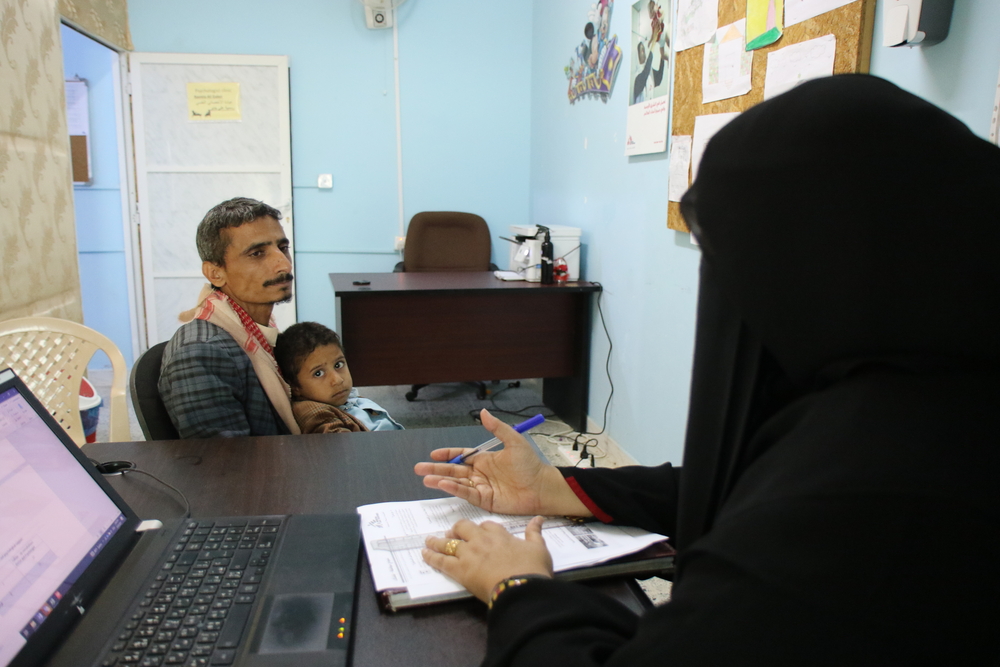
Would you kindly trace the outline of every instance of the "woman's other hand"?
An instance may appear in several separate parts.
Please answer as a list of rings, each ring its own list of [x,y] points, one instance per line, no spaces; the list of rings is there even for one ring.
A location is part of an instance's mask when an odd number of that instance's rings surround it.
[[[509,577],[532,574],[552,577],[552,560],[541,533],[544,516],[535,516],[526,527],[524,539],[517,538],[497,523],[488,521],[478,525],[468,520],[458,521],[444,538],[428,537],[422,555],[427,563],[464,586],[480,600],[487,602],[495,585]]]
[[[422,462],[415,465],[414,472],[424,477],[424,485],[466,500],[472,504],[491,512],[524,515],[536,514],[582,516],[588,517],[593,515],[574,493],[556,468],[540,460],[532,446],[510,426],[497,419],[484,409],[480,412],[483,426],[504,443],[504,450],[478,453],[467,460],[466,464],[451,464],[446,462],[470,449],[448,448],[433,450],[430,455],[434,462]]]

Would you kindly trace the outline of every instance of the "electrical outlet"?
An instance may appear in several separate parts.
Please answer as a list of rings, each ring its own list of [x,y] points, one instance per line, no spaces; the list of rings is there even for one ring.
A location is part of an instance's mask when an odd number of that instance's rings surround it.
[[[580,450],[573,450],[571,445],[563,445],[558,448],[562,456],[569,465],[584,468],[592,468],[589,457],[585,460],[581,462],[580,457]]]
[[[394,240],[394,250],[399,251],[404,250],[405,242],[405,236],[397,236]]]
[[[333,181],[332,174],[319,174],[317,181],[317,187],[320,189],[332,189],[333,185]]]

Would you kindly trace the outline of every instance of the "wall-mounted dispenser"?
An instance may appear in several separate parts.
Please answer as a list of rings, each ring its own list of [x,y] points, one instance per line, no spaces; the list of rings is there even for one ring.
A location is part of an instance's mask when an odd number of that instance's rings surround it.
[[[944,40],[949,32],[954,0],[884,0],[883,9],[883,46],[893,47],[900,46],[926,46],[936,44]]]
[[[364,6],[366,25],[369,29],[381,29],[393,27],[394,17],[394,10],[404,3],[406,0],[359,0]]]

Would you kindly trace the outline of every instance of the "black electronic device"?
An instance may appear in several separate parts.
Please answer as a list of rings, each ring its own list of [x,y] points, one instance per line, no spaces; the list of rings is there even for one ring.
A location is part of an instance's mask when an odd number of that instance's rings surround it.
[[[0,526],[0,658],[0,667],[63,666],[194,664],[229,665],[349,665],[360,538],[359,517],[354,514],[202,518],[174,520],[175,530],[164,530],[160,521],[142,521],[102,475],[129,470],[130,461],[109,461],[96,468],[12,370],[0,368]]]

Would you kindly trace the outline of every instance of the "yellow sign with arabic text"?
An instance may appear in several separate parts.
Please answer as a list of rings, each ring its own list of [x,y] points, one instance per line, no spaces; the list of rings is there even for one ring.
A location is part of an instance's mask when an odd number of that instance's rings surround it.
[[[241,121],[240,92],[240,84],[236,82],[187,82],[188,110],[188,120],[195,121]]]

